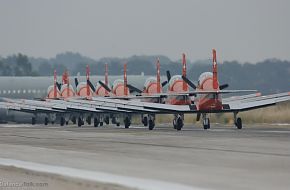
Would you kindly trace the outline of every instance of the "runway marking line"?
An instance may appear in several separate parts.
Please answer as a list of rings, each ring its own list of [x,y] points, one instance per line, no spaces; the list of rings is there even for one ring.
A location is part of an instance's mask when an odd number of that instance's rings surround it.
[[[25,169],[34,171],[60,175],[68,177],[76,178],[98,182],[118,184],[123,186],[135,188],[145,190],[160,190],[167,189],[190,190],[205,190],[204,188],[200,188],[188,186],[181,184],[175,183],[156,180],[150,179],[145,179],[133,177],[111,174],[103,172],[85,170],[61,166],[57,166],[53,165],[43,164],[18,160],[4,158],[0,158],[0,165],[7,166],[13,166],[17,168]]]

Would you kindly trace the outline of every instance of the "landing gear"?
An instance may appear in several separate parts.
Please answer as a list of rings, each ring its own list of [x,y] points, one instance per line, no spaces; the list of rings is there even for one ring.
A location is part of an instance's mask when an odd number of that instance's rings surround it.
[[[64,126],[65,122],[65,118],[63,117],[61,117],[60,120],[60,125],[63,126]]]
[[[91,125],[91,116],[89,116],[86,118],[86,122],[89,124],[87,125]]]
[[[174,117],[173,123],[174,129],[178,130],[179,131],[183,128],[184,124],[183,120],[184,122],[184,115],[179,114],[175,114]]]
[[[242,120],[239,116],[237,119],[237,114],[239,113],[235,112],[234,115],[235,127],[236,125],[237,129],[242,129]]]
[[[129,117],[130,116],[126,116],[124,120],[124,122],[125,128],[129,128],[130,124],[131,126],[131,121]]]
[[[146,116],[143,117],[142,115],[142,122],[145,127],[148,126],[148,117]]]
[[[98,127],[100,122],[99,123],[99,118],[95,117],[94,120],[94,127]]]
[[[104,121],[106,124],[107,126],[109,123],[110,117],[108,116],[107,115],[104,119]]]
[[[202,115],[203,119],[203,127],[205,130],[210,129],[210,122],[209,117],[208,119],[206,114],[204,114]]]
[[[34,117],[32,117],[32,123],[31,121],[32,125],[34,125],[36,124],[36,118]]]
[[[81,127],[84,123],[81,117],[79,117],[78,120],[77,124],[78,122],[78,127]]]
[[[74,115],[71,120],[73,124],[76,124],[76,117]]]
[[[48,121],[48,117],[45,117],[44,121],[44,125],[48,125],[49,119]]]
[[[148,129],[151,130],[153,130],[155,126],[155,115],[149,115],[149,125]],[[147,121],[147,116],[146,119]]]

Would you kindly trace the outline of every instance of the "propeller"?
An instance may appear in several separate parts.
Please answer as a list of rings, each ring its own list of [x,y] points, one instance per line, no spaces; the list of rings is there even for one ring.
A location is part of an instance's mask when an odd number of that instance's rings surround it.
[[[227,84],[223,84],[219,86],[220,90],[222,90],[229,87],[229,85]]]
[[[77,78],[75,78],[75,86],[77,87],[79,83]]]
[[[61,91],[61,84],[57,82],[56,81],[56,85],[59,91],[60,89]]]
[[[101,81],[99,81],[99,84],[109,92],[111,92],[111,89],[105,84]]]
[[[127,84],[128,89],[129,87],[130,92],[134,92],[141,93],[143,92],[139,89],[129,84]]]
[[[168,84],[168,81],[165,81],[161,83],[162,87],[163,87]]]
[[[186,77],[184,76],[182,76],[182,78],[188,85],[194,89],[196,89],[197,88],[195,84],[190,80]]]
[[[89,85],[93,92],[97,91],[96,90],[94,86],[89,79],[88,81],[87,79],[87,84]]]
[[[171,75],[169,70],[166,71],[167,77],[167,82],[169,82],[171,78]]]

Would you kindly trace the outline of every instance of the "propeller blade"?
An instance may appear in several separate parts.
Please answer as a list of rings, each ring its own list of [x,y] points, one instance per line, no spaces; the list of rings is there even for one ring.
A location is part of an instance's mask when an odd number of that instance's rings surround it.
[[[94,86],[91,82],[90,80],[87,80],[88,85],[89,85],[93,92],[97,91],[96,90]]]
[[[222,90],[229,87],[229,85],[227,84],[223,84],[219,86],[220,90]]]
[[[166,71],[167,77],[167,81],[169,82],[171,78],[171,75],[169,70]]]
[[[127,84],[127,86],[130,90],[130,92],[134,92],[141,93],[143,92],[139,89],[129,84]]]
[[[109,92],[111,92],[111,89],[105,84],[101,81],[99,81],[99,84]]]
[[[57,82],[56,81],[56,85],[59,91],[61,90],[61,84]]]
[[[168,81],[163,81],[165,82],[162,82],[161,86],[162,85],[163,88],[166,84],[167,86]]]
[[[182,76],[182,78],[188,85],[194,89],[196,89],[196,85],[190,80],[186,77],[184,76]]]
[[[75,86],[77,87],[79,83],[77,78],[75,78]]]

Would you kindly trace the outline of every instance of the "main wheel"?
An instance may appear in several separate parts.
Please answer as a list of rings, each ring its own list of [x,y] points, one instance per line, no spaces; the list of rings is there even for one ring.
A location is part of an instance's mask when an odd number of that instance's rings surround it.
[[[125,128],[129,128],[130,124],[131,124],[130,121],[129,117],[126,117],[124,120],[124,122]]]
[[[237,128],[238,129],[242,129],[242,119],[241,118],[237,118],[236,124]]]
[[[100,126],[103,126],[103,122],[100,122]]]
[[[148,126],[148,118],[149,117],[145,116],[142,121],[144,126],[146,126],[144,127]],[[149,121],[149,126],[150,124],[150,119]]]
[[[207,118],[206,117],[203,121],[203,126],[205,130],[210,128],[210,120]]]
[[[77,124],[78,122],[78,127],[81,127],[83,123],[82,119],[79,117],[78,120]]]
[[[86,120],[89,126],[90,124],[91,126],[91,116],[88,116]]]
[[[180,131],[181,130],[183,126],[183,122],[182,118],[179,117],[176,122],[176,130]]]
[[[116,126],[118,126],[119,128],[120,124],[119,121],[118,123],[117,121]]]
[[[153,130],[155,126],[155,122],[154,121],[150,119],[149,122],[149,130]]]
[[[94,127],[98,127],[99,125],[99,119],[98,118],[94,118]]]
[[[60,125],[63,126],[64,126],[65,122],[65,118],[63,117],[61,117],[60,120]]]
[[[109,116],[107,116],[104,118],[104,122],[106,123],[107,126],[109,124],[109,120],[110,120]]]
[[[173,119],[173,128],[176,129],[177,129],[177,123],[175,119]]]
[[[72,117],[71,121],[72,121],[73,124],[76,124],[76,117]]]
[[[44,125],[48,125],[48,121],[49,122],[47,117],[45,117],[44,121]]]

